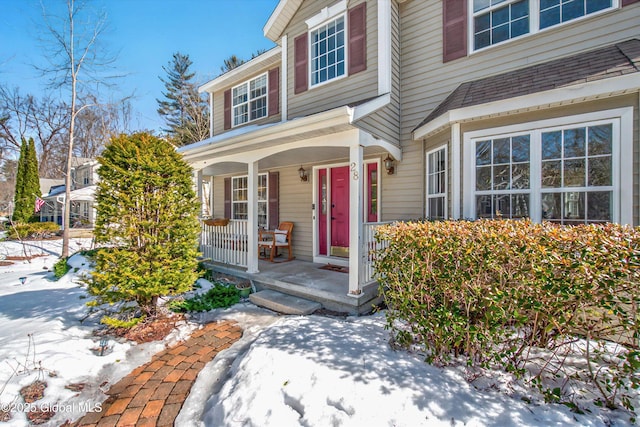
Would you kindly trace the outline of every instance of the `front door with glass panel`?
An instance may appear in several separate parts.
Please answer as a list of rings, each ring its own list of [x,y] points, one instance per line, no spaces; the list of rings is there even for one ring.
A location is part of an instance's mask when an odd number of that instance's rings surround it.
[[[327,256],[348,257],[349,243],[349,169],[347,165],[342,167],[324,168],[318,170],[318,242],[318,254]]]

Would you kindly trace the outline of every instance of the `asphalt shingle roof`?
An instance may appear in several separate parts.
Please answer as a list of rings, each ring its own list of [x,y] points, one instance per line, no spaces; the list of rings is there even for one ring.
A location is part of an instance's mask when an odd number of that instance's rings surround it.
[[[417,126],[415,130],[435,119],[450,110],[497,101],[563,87],[640,72],[640,40],[632,39],[620,43],[508,72],[468,82],[462,83]]]

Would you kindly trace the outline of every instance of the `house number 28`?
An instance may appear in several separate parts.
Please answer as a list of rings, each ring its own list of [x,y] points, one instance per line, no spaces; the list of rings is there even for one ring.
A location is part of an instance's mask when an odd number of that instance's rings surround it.
[[[357,167],[355,162],[352,162],[350,166],[350,169],[352,173],[352,176],[354,180],[358,180],[359,178],[359,174],[357,170]]]

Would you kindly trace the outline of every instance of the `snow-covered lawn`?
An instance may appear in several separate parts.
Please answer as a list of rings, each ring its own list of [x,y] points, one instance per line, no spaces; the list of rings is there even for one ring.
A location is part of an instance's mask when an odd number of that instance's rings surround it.
[[[588,426],[631,425],[628,413],[589,406],[591,413],[575,415],[567,406],[545,403],[541,396],[498,373],[483,380],[481,389],[467,382],[463,368],[440,369],[427,365],[419,356],[390,349],[383,314],[343,319],[315,316],[302,317],[278,316],[244,302],[226,310],[217,310],[195,316],[164,341],[141,345],[112,341],[106,356],[95,354],[100,340],[92,335],[97,320],[92,317],[80,322],[87,315],[86,296],[78,278],[89,268],[86,259],[75,255],[71,260],[74,269],[57,283],[49,272],[61,251],[61,240],[28,243],[31,254],[42,253],[46,256],[0,268],[0,409],[12,406],[13,418],[0,426],[28,426],[24,410],[49,405],[58,409],[58,413],[47,425],[58,426],[68,419],[73,420],[100,404],[107,397],[102,393],[134,368],[150,360],[152,354],[188,335],[200,323],[222,319],[236,320],[244,330],[243,338],[207,365],[200,374],[176,422],[177,426],[445,426],[524,425],[533,426],[564,425]],[[18,390],[37,379],[47,382],[43,400],[25,406]],[[0,255],[20,255],[22,247],[14,242],[0,242]],[[90,240],[77,240],[72,243],[73,250],[90,247]],[[72,391],[64,387],[76,383],[86,384],[82,391]],[[20,284],[19,277],[27,277],[26,284]]]

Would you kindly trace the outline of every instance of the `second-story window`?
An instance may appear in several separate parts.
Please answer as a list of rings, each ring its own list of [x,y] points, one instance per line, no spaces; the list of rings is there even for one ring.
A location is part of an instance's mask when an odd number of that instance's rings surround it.
[[[336,78],[345,75],[345,18],[342,16],[325,24],[310,32],[311,85],[313,86]]]
[[[540,29],[545,28],[579,18],[583,16],[612,7],[612,0],[541,0],[540,5]]]
[[[529,32],[529,0],[521,0],[509,2],[505,0],[473,0],[473,10],[474,14],[473,19],[474,49],[480,49],[525,34]]]
[[[90,179],[90,171],[85,169],[82,173],[82,184],[85,186],[87,186],[91,184]]]
[[[233,126],[235,126],[265,117],[267,116],[267,75],[266,73],[233,88],[232,95]]]
[[[470,21],[473,50],[478,50],[527,34],[536,32],[606,10],[618,7],[618,0],[469,0],[473,13]]]

